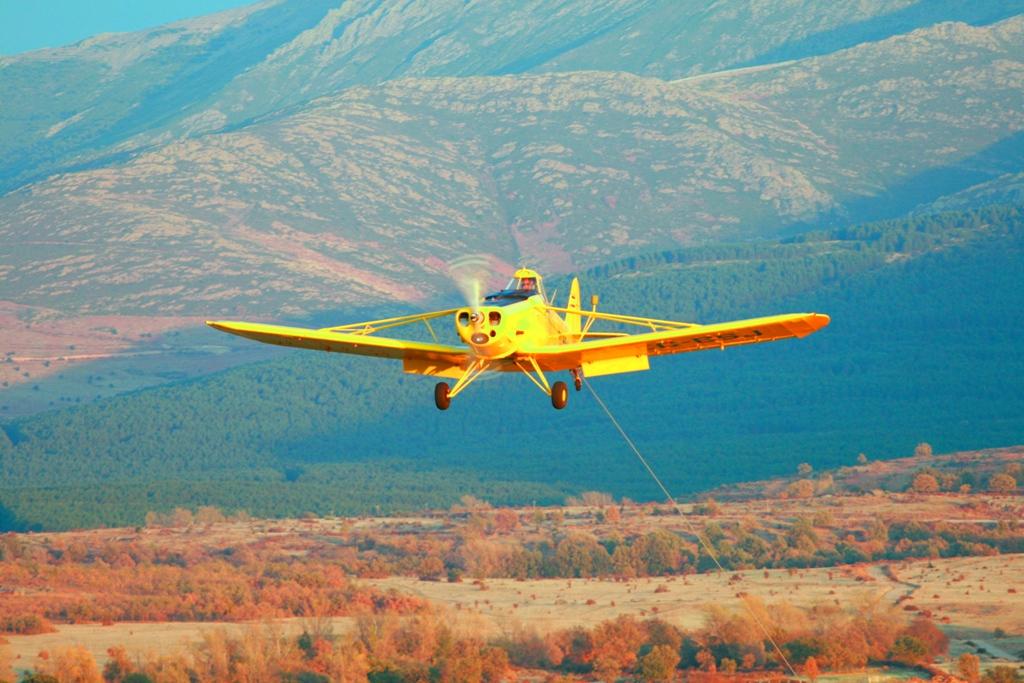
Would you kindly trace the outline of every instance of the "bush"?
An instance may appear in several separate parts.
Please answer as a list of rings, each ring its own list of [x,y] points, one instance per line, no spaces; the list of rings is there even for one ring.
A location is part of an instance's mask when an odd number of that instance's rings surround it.
[[[133,672],[121,679],[121,683],[153,683],[153,680],[145,674],[137,672]]]
[[[989,482],[989,491],[997,493],[1009,493],[1014,491],[1017,487],[1017,482],[1010,474],[1000,473],[992,476]]]
[[[923,643],[915,637],[907,635],[903,635],[896,639],[889,653],[890,658],[901,663],[914,666],[926,658],[926,649]]]
[[[21,635],[36,635],[46,633],[51,633],[56,631],[52,624],[45,618],[31,613],[30,615],[12,616],[0,619],[0,633],[9,633]]]
[[[915,476],[911,485],[911,489],[917,493],[934,493],[939,491],[939,485],[937,480],[933,475],[923,473]]]
[[[988,671],[982,679],[983,683],[1020,683],[1021,679],[1020,675],[1016,667],[1007,665],[997,665]]]
[[[655,645],[648,654],[641,659],[640,666],[640,680],[653,682],[668,681],[672,679],[676,668],[680,662],[680,658],[675,649],[667,645]]]
[[[806,479],[802,479],[792,483],[787,487],[786,492],[790,498],[804,499],[813,497],[815,492],[815,487],[813,481]]]
[[[980,661],[979,657],[971,653],[965,652],[957,659],[957,672],[959,676],[969,683],[977,683],[980,678]]]

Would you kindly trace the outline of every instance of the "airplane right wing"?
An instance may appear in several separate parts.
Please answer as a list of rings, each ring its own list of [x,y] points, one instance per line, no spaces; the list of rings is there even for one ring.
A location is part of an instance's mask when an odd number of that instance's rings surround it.
[[[692,325],[676,329],[612,337],[561,345],[525,348],[517,355],[527,359],[532,357],[544,371],[556,371],[582,367],[586,376],[596,376],[649,369],[649,356],[664,355],[766,342],[795,337],[804,337],[827,325],[831,319],[827,315],[814,313],[797,313],[706,325]]]

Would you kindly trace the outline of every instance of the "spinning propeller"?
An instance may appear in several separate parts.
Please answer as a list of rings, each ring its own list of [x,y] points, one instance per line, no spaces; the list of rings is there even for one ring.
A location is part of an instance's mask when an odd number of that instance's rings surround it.
[[[451,261],[447,264],[449,274],[474,314],[478,313],[481,302],[484,295],[483,290],[485,284],[494,275],[492,258],[486,255],[475,254],[463,256]]]

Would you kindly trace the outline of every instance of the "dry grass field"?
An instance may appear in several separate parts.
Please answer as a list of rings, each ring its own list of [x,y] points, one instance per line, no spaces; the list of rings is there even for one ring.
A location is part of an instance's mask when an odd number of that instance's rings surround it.
[[[165,623],[119,623],[105,626],[93,624],[71,624],[59,625],[56,632],[29,636],[5,636],[16,669],[29,669],[34,666],[40,653],[47,653],[73,645],[83,645],[101,665],[108,659],[107,649],[121,645],[134,657],[141,658],[170,654],[202,641],[205,635],[219,629],[236,636],[250,628],[262,628],[262,623],[169,622]],[[298,636],[306,626],[305,619],[286,619],[273,622],[287,634]],[[330,620],[335,632],[342,633],[351,628],[354,620],[348,618],[334,618]]]
[[[950,661],[963,652],[979,653],[984,663],[1024,661],[1024,591],[1010,592],[1016,586],[1024,587],[1024,554],[993,557],[944,559],[826,569],[744,571],[728,575],[712,574],[634,579],[626,581],[591,579],[554,579],[532,580],[493,579],[453,583],[394,577],[363,581],[420,597],[447,609],[454,621],[466,629],[481,630],[494,637],[524,628],[544,633],[576,625],[591,626],[621,614],[660,618],[686,629],[701,627],[708,607],[716,606],[735,611],[744,610],[741,593],[767,603],[784,601],[802,608],[830,602],[845,605],[861,601],[881,601],[931,611],[951,640]],[[235,634],[260,623],[177,623],[60,624],[56,633],[6,637],[17,667],[31,668],[38,653],[81,643],[101,662],[105,661],[107,649],[119,644],[138,657],[166,654],[202,640],[204,633],[221,627]],[[300,634],[309,621],[297,618],[275,621],[289,633]],[[354,618],[330,618],[332,629],[340,634],[354,627]],[[993,634],[997,627],[1011,635],[996,639]]]
[[[980,654],[984,661],[1024,661],[1024,555],[944,559],[826,569],[746,571],[730,575],[708,574],[684,577],[650,578],[622,581],[592,579],[519,581],[504,579],[452,584],[395,577],[375,581],[378,585],[397,588],[446,606],[458,613],[475,615],[494,636],[520,627],[546,632],[577,625],[590,626],[621,614],[661,618],[687,630],[702,626],[707,609],[713,605],[736,611],[744,609],[741,592],[765,603],[785,601],[802,608],[830,602],[844,605],[862,601],[885,601],[911,611],[929,611],[950,637],[952,658],[966,651]],[[998,627],[1010,635],[996,639],[993,634]]]
[[[413,563],[402,575],[368,575],[354,580],[358,586],[422,598],[446,612],[459,630],[498,636],[524,630],[545,634],[576,625],[591,626],[623,614],[644,618],[658,617],[689,631],[701,628],[710,607],[742,612],[745,598],[770,605],[786,603],[802,609],[831,604],[845,607],[866,601],[892,604],[909,617],[928,614],[952,640],[946,666],[964,651],[979,654],[984,666],[1024,660],[1024,553],[850,564],[827,568],[760,569],[653,577],[554,578],[548,579],[476,578],[468,572],[458,581],[420,579]],[[1023,502],[1019,496],[976,494],[877,494],[822,496],[807,500],[751,499],[719,503],[711,518],[691,505],[680,506],[681,516],[657,505],[622,505],[618,515],[607,515],[594,506],[515,510],[519,525],[510,531],[487,531],[494,543],[535,539],[545,534],[590,534],[599,538],[644,534],[660,529],[684,535],[709,523],[783,532],[799,519],[816,518],[816,534],[843,534],[881,518],[892,524],[909,521],[988,529],[1005,528],[1007,534],[1018,535]],[[463,537],[473,525],[471,513],[456,511],[398,518],[243,520],[136,529],[100,529],[74,532],[18,535],[19,541],[41,558],[46,548],[116,548],[120,545],[161,549],[165,553],[217,555],[227,548],[260,548],[277,562],[310,562],[327,548],[338,548],[371,537],[381,552],[412,552],[415,548]],[[40,653],[76,644],[84,645],[102,664],[110,647],[121,645],[134,657],[168,654],[198,642],[213,629],[223,628],[233,635],[271,623],[256,621],[229,623],[180,621],[156,623],[56,624],[56,633],[4,636],[17,669],[30,669]],[[0,586],[1,591],[28,601],[54,596],[55,587],[27,581],[20,585]],[[311,622],[303,618],[276,619],[272,624],[292,635],[308,630]],[[354,628],[353,616],[327,619],[336,634]]]
[[[490,633],[497,635],[505,630],[524,627],[548,632],[578,625],[590,626],[622,614],[644,617],[659,617],[684,629],[691,630],[702,626],[708,607],[715,605],[729,609],[743,610],[741,592],[768,603],[784,600],[802,608],[829,601],[848,603],[861,600],[890,599],[893,603],[904,587],[885,579],[873,569],[863,573],[869,577],[867,581],[858,580],[854,572],[820,569],[801,570],[790,574],[785,570],[748,571],[731,574],[706,574],[683,577],[653,577],[623,581],[611,579],[550,579],[532,580],[492,579],[454,583],[422,581],[405,577],[391,577],[374,581],[378,585],[408,592],[461,613],[481,616]]]

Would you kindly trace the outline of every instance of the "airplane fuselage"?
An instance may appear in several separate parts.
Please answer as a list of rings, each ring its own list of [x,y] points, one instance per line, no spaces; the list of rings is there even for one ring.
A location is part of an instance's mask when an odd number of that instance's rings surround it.
[[[476,356],[493,360],[505,358],[526,347],[568,343],[576,341],[571,334],[565,321],[555,312],[548,309],[542,295],[537,294],[526,299],[503,305],[484,305],[474,309],[468,308],[459,309],[455,316],[456,331],[462,341],[471,348]]]

